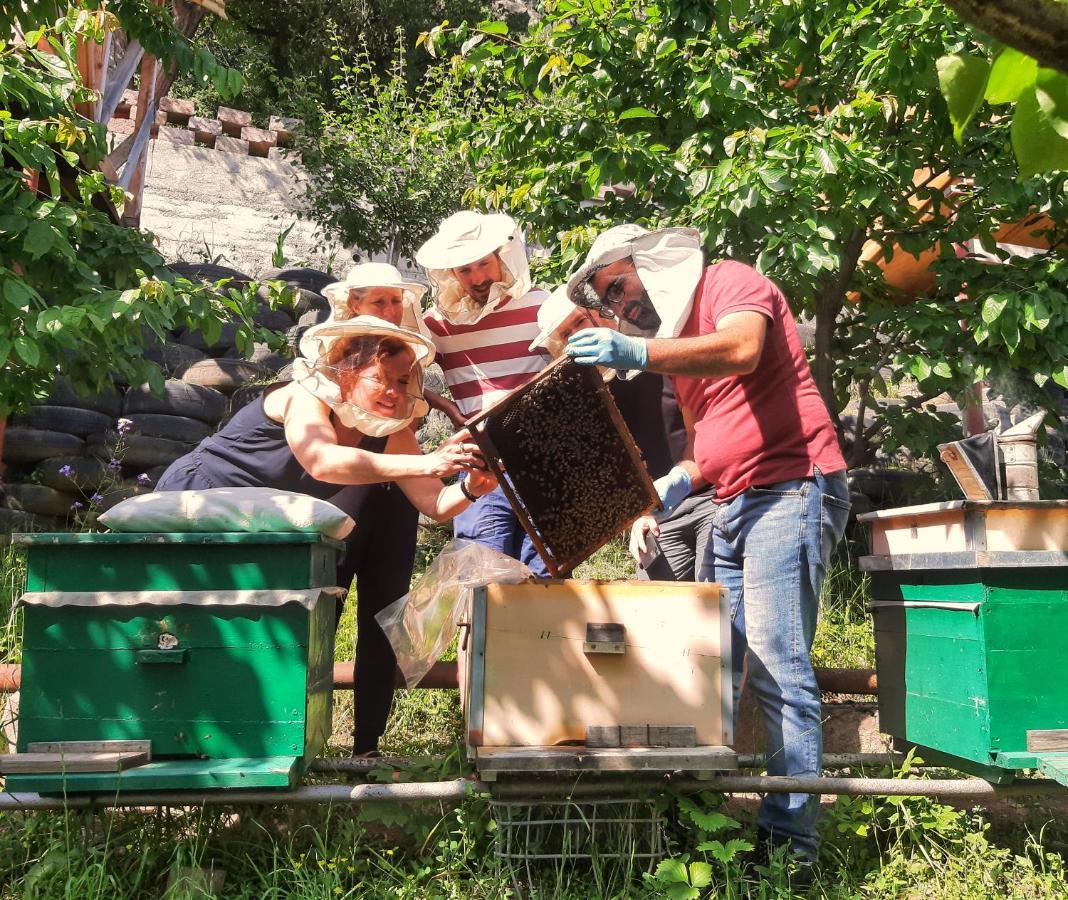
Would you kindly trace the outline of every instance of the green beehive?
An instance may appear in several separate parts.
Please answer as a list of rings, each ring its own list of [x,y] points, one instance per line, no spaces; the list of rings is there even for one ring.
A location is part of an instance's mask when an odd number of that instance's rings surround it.
[[[19,537],[28,549],[18,750],[74,742],[150,741],[151,762],[118,772],[48,772],[8,776],[7,789],[44,792],[182,789],[213,787],[289,787],[330,735],[331,722],[336,553],[341,545],[317,535],[296,533],[238,534],[51,534]]]
[[[1068,526],[1068,504],[1046,503],[960,502],[883,511],[860,517],[871,524],[873,555],[861,559],[861,567],[871,573],[881,729],[901,748],[915,746],[925,761],[950,765],[995,781],[1011,781],[1019,769],[1038,769],[1068,785],[1068,656],[1063,647],[1068,628],[1068,553],[1057,548]]]

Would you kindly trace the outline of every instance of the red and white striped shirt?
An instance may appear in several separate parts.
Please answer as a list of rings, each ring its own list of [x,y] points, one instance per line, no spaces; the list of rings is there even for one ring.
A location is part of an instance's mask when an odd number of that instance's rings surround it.
[[[447,322],[434,307],[424,315],[424,321],[432,336],[438,353],[435,361],[440,364],[454,400],[465,418],[469,418],[494,404],[511,391],[527,382],[535,374],[547,365],[549,358],[543,351],[529,349],[529,345],[539,333],[536,313],[548,294],[535,288],[517,300],[509,300],[474,324],[459,325]]]

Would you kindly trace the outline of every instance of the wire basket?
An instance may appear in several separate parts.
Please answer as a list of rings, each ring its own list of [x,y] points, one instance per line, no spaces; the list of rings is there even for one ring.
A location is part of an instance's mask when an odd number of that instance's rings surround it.
[[[638,870],[651,871],[664,856],[664,832],[666,821],[655,800],[631,798],[622,799],[603,798],[568,801],[493,800],[489,805],[496,825],[494,856],[500,866],[509,870],[518,893],[524,894],[519,878],[525,873],[527,886],[535,883],[540,869],[579,862],[625,867],[631,872]]]

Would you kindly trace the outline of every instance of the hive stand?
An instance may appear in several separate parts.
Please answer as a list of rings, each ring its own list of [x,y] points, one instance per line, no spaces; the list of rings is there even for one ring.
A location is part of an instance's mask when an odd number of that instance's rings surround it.
[[[18,752],[50,750],[61,756],[53,771],[8,775],[6,790],[46,793],[211,788],[290,788],[328,739],[331,726],[334,621],[338,589],[333,586],[338,542],[308,534],[20,534],[17,542],[27,547],[28,561]],[[152,761],[122,769],[74,771],[77,742],[98,742],[101,751],[116,750],[115,742],[143,742],[150,750]]]

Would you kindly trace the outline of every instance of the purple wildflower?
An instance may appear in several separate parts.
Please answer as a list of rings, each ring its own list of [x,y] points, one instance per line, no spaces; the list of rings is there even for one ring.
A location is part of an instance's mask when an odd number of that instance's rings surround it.
[[[69,465],[62,465],[59,470],[59,474],[63,477],[68,478],[73,475],[73,468]]]
[[[131,420],[127,418],[118,418],[116,425],[116,429],[120,435],[125,435],[131,431],[133,424]]]
[[[71,504],[71,511],[77,511],[84,508],[84,504],[79,501],[76,501]]]
[[[90,498],[90,503],[96,504],[100,503],[103,499],[103,495],[99,493],[94,493]]]
[[[116,458],[111,458],[108,463],[107,467],[109,471],[116,472],[121,471],[121,461]]]
[[[137,480],[138,485],[147,487],[152,485],[152,480],[150,476],[146,473],[142,473],[137,476],[136,482]]]

